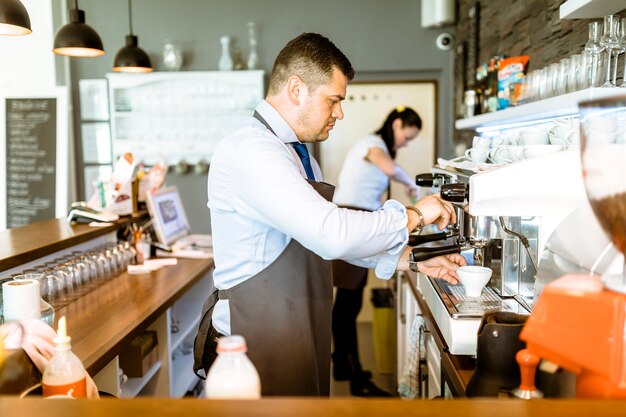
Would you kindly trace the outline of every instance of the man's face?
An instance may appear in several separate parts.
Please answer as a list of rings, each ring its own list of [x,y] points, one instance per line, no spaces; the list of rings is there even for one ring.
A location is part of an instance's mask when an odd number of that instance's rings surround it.
[[[296,133],[301,142],[320,142],[328,139],[330,131],[334,126],[337,119],[343,119],[344,115],[341,106],[341,101],[345,99],[347,83],[348,81],[341,71],[335,68],[329,83],[320,85],[313,91],[308,90],[303,93],[301,97],[300,109],[297,120],[297,129]]]

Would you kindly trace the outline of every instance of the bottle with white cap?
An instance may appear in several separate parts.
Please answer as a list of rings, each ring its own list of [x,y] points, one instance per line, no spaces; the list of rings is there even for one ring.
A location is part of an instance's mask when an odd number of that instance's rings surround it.
[[[241,336],[236,335],[219,338],[218,342],[217,351],[218,355],[208,372],[205,389],[207,398],[218,399],[259,399],[261,396],[261,388],[259,375],[256,369],[246,354],[247,349],[245,339]]]
[[[86,372],[79,358],[72,352],[70,343],[71,339],[67,334],[66,318],[64,316],[59,319],[58,325],[57,336],[54,340],[56,352],[46,366],[43,373],[42,379],[43,397],[51,397],[86,398]]]

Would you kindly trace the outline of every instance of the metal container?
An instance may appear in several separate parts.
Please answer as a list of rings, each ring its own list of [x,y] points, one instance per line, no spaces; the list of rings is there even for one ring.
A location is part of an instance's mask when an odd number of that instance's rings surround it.
[[[459,233],[466,238],[473,247],[483,247],[489,245],[493,239],[502,239],[506,237],[506,235],[501,226],[498,217],[484,216],[473,216],[463,211],[462,217],[463,216],[462,228]]]

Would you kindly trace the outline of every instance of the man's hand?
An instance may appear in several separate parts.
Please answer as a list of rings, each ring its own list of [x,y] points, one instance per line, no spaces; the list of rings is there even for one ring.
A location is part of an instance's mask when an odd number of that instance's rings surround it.
[[[440,256],[429,259],[423,262],[418,262],[417,265],[418,271],[429,276],[443,279],[449,283],[455,285],[458,283],[458,278],[456,274],[456,269],[467,264],[465,258],[459,254],[452,254],[450,255]]]
[[[443,230],[448,224],[456,222],[456,215],[454,207],[450,202],[441,199],[440,194],[433,194],[417,202],[415,206],[422,214],[424,217],[425,224],[437,223],[439,230]]]

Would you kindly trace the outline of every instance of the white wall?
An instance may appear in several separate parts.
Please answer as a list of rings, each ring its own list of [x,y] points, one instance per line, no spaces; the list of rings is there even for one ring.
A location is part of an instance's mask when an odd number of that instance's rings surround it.
[[[39,87],[51,87],[56,85],[55,55],[51,52],[54,38],[53,28],[52,9],[53,0],[21,0],[29,13],[33,34],[22,36],[6,36],[0,37],[0,56],[2,56],[2,65],[0,65],[0,88],[8,88],[15,89],[24,88],[33,89]]]

